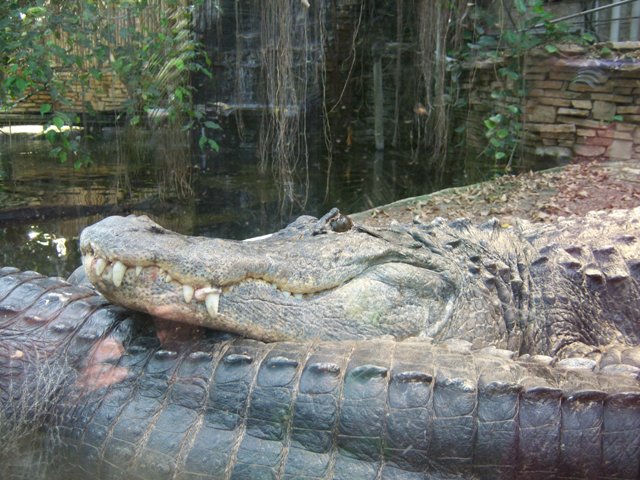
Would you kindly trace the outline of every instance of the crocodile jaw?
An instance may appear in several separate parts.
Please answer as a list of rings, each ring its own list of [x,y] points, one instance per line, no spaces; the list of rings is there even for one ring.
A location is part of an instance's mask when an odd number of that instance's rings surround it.
[[[154,266],[126,268],[120,261],[108,262],[101,257],[85,254],[82,261],[88,278],[105,297],[115,303],[163,318],[232,332],[266,341],[312,338],[354,339],[390,335],[400,339],[429,333],[429,325],[443,325],[451,313],[454,293],[449,283],[427,271],[408,265],[395,265],[392,271],[399,277],[410,276],[421,286],[414,296],[400,281],[397,287],[393,278],[389,278],[389,265],[375,267],[339,287],[310,294],[291,293],[280,289],[277,285],[261,280],[250,279],[225,287],[184,285],[164,270]],[[421,296],[427,288],[432,292],[429,311],[423,310],[425,300]]]
[[[188,284],[183,284],[161,268],[154,266],[140,267],[142,266],[128,267],[118,260],[110,262],[103,258],[84,253],[82,260],[88,279],[109,300],[132,309],[146,312],[161,318],[226,330],[253,337],[258,337],[270,341],[280,340],[286,338],[282,333],[270,331],[258,332],[256,324],[248,325],[244,328],[235,320],[220,312],[220,301],[222,296],[230,293],[232,287],[221,288],[206,284],[193,286]],[[270,285],[274,290],[276,285]]]
[[[450,312],[452,299],[456,297],[454,285],[459,285],[449,270],[425,249],[399,246],[376,236],[356,232],[248,242],[185,236],[167,230],[145,217],[110,217],[82,231],[80,243],[84,266],[89,280],[112,302],[164,318],[231,331],[263,340],[280,340],[290,338],[366,338],[388,334],[397,337],[415,336],[427,332],[430,324],[439,323]]]

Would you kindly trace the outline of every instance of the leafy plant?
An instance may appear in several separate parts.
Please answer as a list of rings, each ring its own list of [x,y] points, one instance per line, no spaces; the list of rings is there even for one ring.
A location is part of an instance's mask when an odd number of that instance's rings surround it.
[[[474,35],[469,39],[462,58],[478,60],[484,58],[493,59],[496,63],[496,73],[497,81],[492,86],[491,97],[494,102],[494,108],[484,120],[485,134],[487,145],[482,153],[494,160],[495,166],[501,165],[505,171],[509,171],[521,143],[523,132],[523,106],[526,94],[524,70],[524,55],[536,47],[543,48],[548,54],[553,55],[559,53],[558,42],[590,43],[596,39],[590,34],[577,35],[568,32],[562,23],[551,23],[552,15],[544,9],[543,0],[513,0],[511,7],[504,0],[499,3],[504,10],[509,25],[502,28],[499,35],[491,35],[483,25],[491,21],[489,18],[476,18]]]
[[[62,161],[73,159],[76,167],[91,161],[81,140],[88,137],[87,131],[80,137],[72,128],[85,120],[76,112],[92,113],[91,104],[77,105],[78,91],[86,92],[97,87],[106,75],[114,75],[126,88],[129,100],[123,105],[125,115],[131,125],[140,124],[143,116],[160,111],[162,119],[174,126],[199,130],[203,138],[198,142],[201,148],[217,149],[218,145],[209,133],[219,127],[192,106],[191,76],[196,73],[209,76],[209,60],[191,32],[191,16],[195,4],[181,0],[146,1],[114,0],[48,0],[4,0],[0,5],[0,43],[4,46],[0,54],[0,109],[8,111],[45,92],[51,100],[42,102],[39,107],[40,114],[48,121],[46,137],[52,144],[52,153]]]

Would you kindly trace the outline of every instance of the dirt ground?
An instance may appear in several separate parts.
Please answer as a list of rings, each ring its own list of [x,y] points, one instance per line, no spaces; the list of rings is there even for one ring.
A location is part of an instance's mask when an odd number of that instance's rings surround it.
[[[535,173],[531,172],[514,176],[503,176],[490,181],[465,187],[449,189],[431,194],[404,200],[353,215],[353,220],[369,225],[387,225],[392,219],[405,224],[416,218],[427,222],[437,216],[449,218],[467,217],[479,222],[495,216],[503,223],[512,223],[514,218],[522,218],[537,222],[553,222],[558,216],[583,215],[588,211],[621,208],[632,208],[640,205],[640,163],[636,161],[608,161],[604,162],[583,162],[572,164],[560,169]]]

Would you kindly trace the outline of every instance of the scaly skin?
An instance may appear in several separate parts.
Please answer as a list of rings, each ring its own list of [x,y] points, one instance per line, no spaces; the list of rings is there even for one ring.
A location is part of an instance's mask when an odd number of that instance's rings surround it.
[[[86,273],[92,283],[112,302],[162,317],[230,331],[262,340],[311,339],[362,339],[390,335],[398,339],[423,335],[437,340],[464,339],[479,347],[492,345],[526,354],[542,354],[560,357],[596,355],[601,351],[637,345],[640,341],[637,313],[640,308],[638,277],[640,253],[640,209],[563,220],[549,227],[522,222],[507,228],[494,222],[476,227],[461,219],[448,224],[440,219],[428,225],[398,226],[382,229],[349,228],[335,211],[319,221],[306,216],[272,237],[253,242],[188,237],[166,230],[145,217],[110,217],[84,230],[80,239]],[[196,293],[183,298],[183,290]]]
[[[603,356],[593,366],[564,360],[551,367],[549,358],[523,356],[491,348],[476,351],[466,342],[433,343],[426,340],[395,341],[390,338],[339,342],[313,341],[265,343],[155,320],[109,304],[91,290],[28,272],[0,268],[0,454],[1,479],[60,480],[149,479],[248,479],[339,478],[362,479],[503,478],[507,479],[572,478],[637,479],[640,474],[640,386],[632,364],[638,349],[622,349],[620,358],[632,363],[617,363]]]

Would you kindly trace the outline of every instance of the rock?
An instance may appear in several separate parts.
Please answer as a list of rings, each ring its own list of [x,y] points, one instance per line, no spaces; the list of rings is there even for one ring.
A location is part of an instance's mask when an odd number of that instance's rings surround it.
[[[587,157],[596,157],[604,155],[605,151],[606,151],[606,147],[602,146],[590,145],[575,145],[573,150],[576,155]]]
[[[612,120],[616,113],[616,104],[600,100],[597,100],[593,102],[592,114],[594,119],[603,120]]]
[[[558,159],[569,160],[572,158],[573,154],[572,150],[567,147],[554,146],[540,147],[541,146],[535,148],[535,153],[537,156],[548,157],[553,157]]]
[[[527,121],[534,123],[554,123],[556,119],[556,108],[552,106],[538,105],[527,110]]]
[[[613,140],[613,141],[607,150],[607,153],[610,158],[621,159],[630,159],[632,155],[633,147],[633,142],[621,140]]]
[[[592,104],[591,100],[572,100],[571,103],[572,106],[577,109],[586,109],[590,110],[592,108]]]

